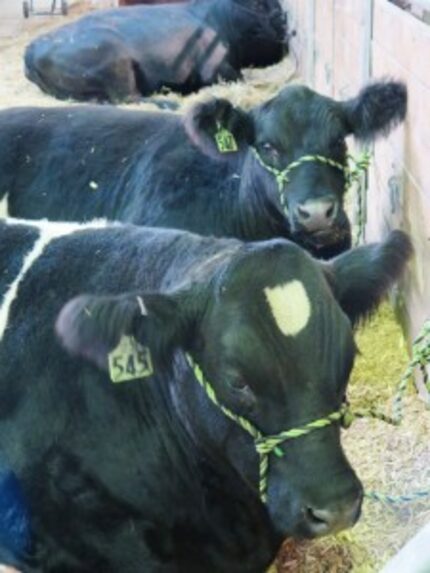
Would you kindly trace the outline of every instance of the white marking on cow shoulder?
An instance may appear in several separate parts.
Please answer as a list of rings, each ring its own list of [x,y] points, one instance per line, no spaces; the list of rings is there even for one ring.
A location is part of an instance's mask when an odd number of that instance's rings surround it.
[[[91,229],[104,228],[108,226],[118,226],[118,223],[112,222],[105,219],[95,219],[86,223],[68,222],[59,221],[59,222],[48,221],[47,219],[35,220],[22,219],[9,217],[5,221],[6,224],[11,225],[23,225],[39,228],[42,232],[51,233],[56,236],[68,235],[80,230]]]
[[[8,325],[11,306],[17,295],[20,284],[33,264],[42,254],[49,243],[54,239],[69,235],[79,230],[104,228],[109,224],[104,220],[97,220],[86,224],[70,223],[62,223],[49,222],[45,220],[39,221],[29,221],[17,219],[7,219],[6,222],[9,225],[24,224],[28,226],[39,228],[40,233],[31,250],[24,259],[22,267],[19,273],[10,286],[4,297],[0,310],[0,341],[2,340],[5,331]]]
[[[309,298],[302,282],[297,280],[294,280],[272,288],[266,287],[264,292],[272,313],[274,319],[281,332],[286,336],[295,336],[305,328],[309,321],[311,314],[311,304]]]
[[[8,194],[6,193],[0,201],[0,218],[4,218],[8,217]]]

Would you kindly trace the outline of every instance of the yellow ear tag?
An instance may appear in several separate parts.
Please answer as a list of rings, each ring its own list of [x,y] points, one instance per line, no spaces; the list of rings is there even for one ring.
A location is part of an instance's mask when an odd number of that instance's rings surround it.
[[[149,348],[140,345],[133,337],[124,335],[115,349],[110,352],[108,356],[108,360],[110,377],[113,383],[119,383],[138,379],[151,376],[153,373],[153,367]]]
[[[219,127],[215,135],[215,139],[218,149],[222,153],[226,153],[237,152],[238,148],[237,144],[233,135],[230,131],[224,128]]]

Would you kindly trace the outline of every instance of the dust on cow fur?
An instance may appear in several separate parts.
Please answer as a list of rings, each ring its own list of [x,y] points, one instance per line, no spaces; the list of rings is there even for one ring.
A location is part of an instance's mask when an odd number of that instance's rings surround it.
[[[430,520],[430,503],[414,503],[393,507],[365,500],[362,518],[351,531],[316,541],[286,541],[277,561],[278,573],[376,573],[387,560],[425,523]],[[400,494],[430,488],[430,418],[425,406],[416,396],[414,392],[410,392],[405,401],[405,421],[399,429],[376,421],[366,420],[356,421],[350,429],[344,432],[343,441],[350,460],[367,489],[392,494]],[[348,396],[353,407],[367,407],[371,405],[389,408],[398,381],[408,361],[408,356],[399,326],[396,322],[391,308],[387,303],[373,320],[360,329],[357,338],[361,354],[357,359]],[[43,93],[25,78],[22,65],[25,46],[36,36],[68,21],[72,21],[88,9],[90,2],[82,2],[73,6],[67,19],[31,19],[23,24],[23,31],[17,39],[0,40],[2,63],[0,74],[0,108],[30,105],[44,106],[77,105],[69,100],[61,102]],[[183,97],[173,94],[161,94],[161,97],[177,103],[180,110],[197,100],[215,96],[229,98],[232,103],[248,109],[270,98],[289,82],[298,81],[294,55],[265,70],[245,70],[244,81],[231,84],[222,84],[203,89],[199,93]],[[144,103],[125,106],[141,109],[155,109],[152,104]]]

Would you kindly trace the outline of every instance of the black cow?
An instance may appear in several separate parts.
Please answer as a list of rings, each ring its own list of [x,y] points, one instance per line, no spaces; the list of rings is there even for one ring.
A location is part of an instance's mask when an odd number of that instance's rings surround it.
[[[136,100],[166,87],[185,94],[221,80],[235,80],[239,78],[241,68],[249,66],[265,66],[279,61],[286,50],[286,29],[285,16],[278,0],[196,0],[186,5],[140,6],[98,11],[40,37],[29,45],[25,54],[25,68],[27,77],[48,93],[60,99],[95,100],[112,102]]]
[[[19,108],[0,112],[0,197],[7,198],[10,215],[24,218],[81,221],[101,217],[154,226],[181,228],[207,235],[233,236],[246,240],[266,239],[278,236],[292,238],[320,258],[328,258],[350,247],[351,231],[343,206],[346,174],[340,169],[319,161],[304,162],[290,172],[288,183],[282,182],[282,191],[268,166],[284,169],[294,161],[310,154],[321,155],[345,166],[347,153],[345,137],[351,133],[360,140],[369,140],[386,133],[406,115],[406,91],[404,85],[394,82],[379,82],[364,89],[356,98],[340,102],[322,96],[303,86],[291,86],[269,101],[247,113],[222,99],[194,105],[184,120],[176,114],[129,111],[108,107],[50,108]],[[213,141],[219,129],[227,129],[234,135],[237,151],[221,154]]]
[[[262,573],[271,561],[283,535],[314,537],[353,525],[360,513],[362,487],[341,451],[339,421],[303,437],[278,445],[277,455],[270,453],[266,505],[259,498],[259,464],[253,438],[237,423],[225,415],[200,385],[185,353],[192,357],[217,395],[220,404],[248,420],[265,436],[299,426],[341,409],[355,352],[351,326],[372,311],[403,269],[412,249],[406,235],[395,231],[385,243],[365,246],[339,256],[332,263],[318,263],[294,244],[282,239],[256,243],[202,237],[179,231],[117,225],[105,227],[100,223],[86,228],[42,222],[38,226],[10,220],[0,224],[0,290],[0,450],[20,480],[31,511],[34,546],[23,565],[47,572],[154,573]],[[54,333],[54,322],[59,338],[69,352],[62,351]]]

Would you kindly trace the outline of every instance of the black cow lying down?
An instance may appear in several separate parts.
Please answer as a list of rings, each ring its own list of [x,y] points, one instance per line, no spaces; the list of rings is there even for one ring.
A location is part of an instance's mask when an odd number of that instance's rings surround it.
[[[185,94],[221,80],[237,80],[243,67],[270,65],[280,60],[287,49],[286,32],[286,18],[278,0],[195,0],[186,5],[140,6],[97,11],[34,40],[27,48],[25,55],[26,76],[44,91],[60,99],[73,98],[79,100],[132,101],[166,88]]]
[[[50,108],[19,108],[0,111],[0,197],[8,203],[9,215],[22,218],[81,221],[102,217],[151,226],[180,228],[206,235],[231,236],[246,240],[256,240],[277,237],[291,238],[319,257],[328,258],[351,247],[350,225],[343,206],[346,180],[344,171],[321,161],[301,162],[279,185],[272,169],[284,170],[293,162],[309,155],[319,155],[345,166],[347,159],[346,136],[353,135],[359,140],[370,140],[387,133],[406,116],[406,90],[403,84],[395,82],[378,82],[365,88],[353,99],[337,101],[322,96],[303,86],[288,86],[277,96],[247,113],[222,99],[194,105],[184,119],[176,114],[129,111],[108,107]],[[221,129],[228,129],[234,136],[237,150],[222,154],[215,144],[215,135]]]
[[[0,450],[20,481],[32,515],[33,544],[21,565],[24,571],[186,573],[262,573],[271,561],[283,535],[314,537],[352,526],[360,514],[362,487],[341,450],[339,423],[280,445],[280,457],[270,454],[266,506],[259,498],[258,459],[252,437],[214,405],[200,385],[184,353],[188,353],[201,369],[223,405],[249,421],[266,436],[301,425],[341,409],[355,352],[351,326],[372,311],[402,272],[412,249],[406,235],[394,231],[385,242],[358,248],[322,265],[294,244],[282,239],[253,243],[202,237],[183,232],[98,223],[86,226],[4,220],[0,226],[0,293]]]

